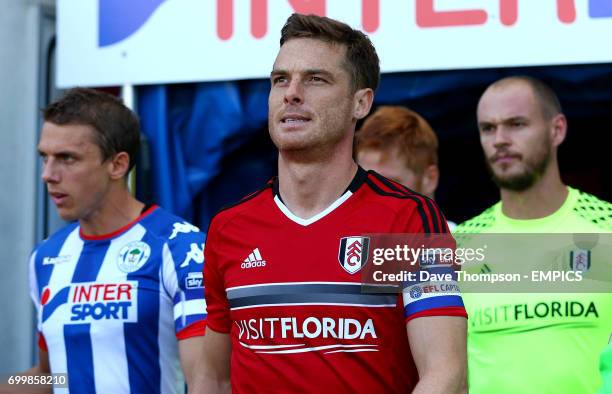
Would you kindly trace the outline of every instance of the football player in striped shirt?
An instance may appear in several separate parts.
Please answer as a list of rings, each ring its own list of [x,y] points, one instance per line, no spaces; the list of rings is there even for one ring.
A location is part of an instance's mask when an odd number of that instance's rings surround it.
[[[76,88],[44,109],[44,121],[38,147],[43,163],[42,178],[61,218],[71,222],[34,248],[30,262],[31,296],[37,308],[40,355],[39,363],[29,373],[67,373],[70,393],[183,393],[185,385],[183,374],[189,384],[198,349],[202,346],[206,313],[202,276],[204,235],[197,228],[157,206],[147,206],[133,197],[128,190],[126,177],[132,167],[139,147],[140,131],[138,118],[115,97],[95,90]]]
[[[298,392],[303,393],[456,393],[465,391],[466,365],[466,315],[459,292],[439,292],[424,284],[417,284],[404,294],[363,293],[361,272],[368,255],[368,233],[449,233],[444,217],[433,201],[375,173],[363,170],[351,159],[356,121],[365,117],[370,110],[379,78],[379,62],[374,47],[364,34],[330,18],[293,14],[282,29],[281,47],[272,70],[269,100],[269,127],[272,140],[279,150],[279,175],[259,191],[214,216],[207,237],[205,273],[208,314],[203,359],[197,371],[197,392],[274,393]]]

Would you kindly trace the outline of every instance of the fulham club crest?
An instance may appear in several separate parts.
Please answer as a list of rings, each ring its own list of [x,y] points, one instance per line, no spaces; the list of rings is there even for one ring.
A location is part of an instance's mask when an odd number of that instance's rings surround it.
[[[338,259],[340,264],[349,274],[353,274],[357,272],[366,264],[369,250],[369,237],[362,237],[352,236],[350,237],[345,237],[341,238],[340,242]]]
[[[578,272],[579,271],[585,273],[590,269],[591,265],[591,254],[590,250],[577,249],[570,251],[570,268],[574,271]]]

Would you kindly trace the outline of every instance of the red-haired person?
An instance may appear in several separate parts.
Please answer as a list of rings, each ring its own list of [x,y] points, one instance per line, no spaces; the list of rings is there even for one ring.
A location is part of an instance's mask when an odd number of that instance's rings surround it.
[[[419,114],[407,108],[400,106],[381,106],[370,116],[366,119],[361,128],[356,134],[355,141],[355,156],[358,163],[366,169],[372,170],[417,192],[433,199],[439,182],[438,153],[438,139],[434,131],[427,121]],[[455,227],[455,223],[448,221],[451,230]]]

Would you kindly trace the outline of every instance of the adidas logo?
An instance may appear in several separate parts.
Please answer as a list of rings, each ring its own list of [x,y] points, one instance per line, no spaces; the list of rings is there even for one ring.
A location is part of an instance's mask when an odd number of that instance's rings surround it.
[[[243,263],[241,264],[241,268],[246,269],[251,268],[262,267],[266,266],[266,261],[262,259],[262,257],[258,248],[255,248],[249,255],[248,257],[244,259]]]

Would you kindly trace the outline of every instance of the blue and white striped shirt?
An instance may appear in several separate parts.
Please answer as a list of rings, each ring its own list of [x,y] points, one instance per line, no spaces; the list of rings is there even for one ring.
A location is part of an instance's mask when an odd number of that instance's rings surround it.
[[[177,340],[203,334],[206,311],[202,276],[204,235],[194,226],[154,205],[141,215],[138,219],[112,234],[94,237],[83,234],[78,223],[69,224],[39,245],[32,254],[30,262],[30,291],[38,312],[38,328],[41,338],[41,347],[48,351],[51,371],[55,373],[68,373],[69,392],[86,393],[175,393],[184,391],[184,380],[180,367]]]

